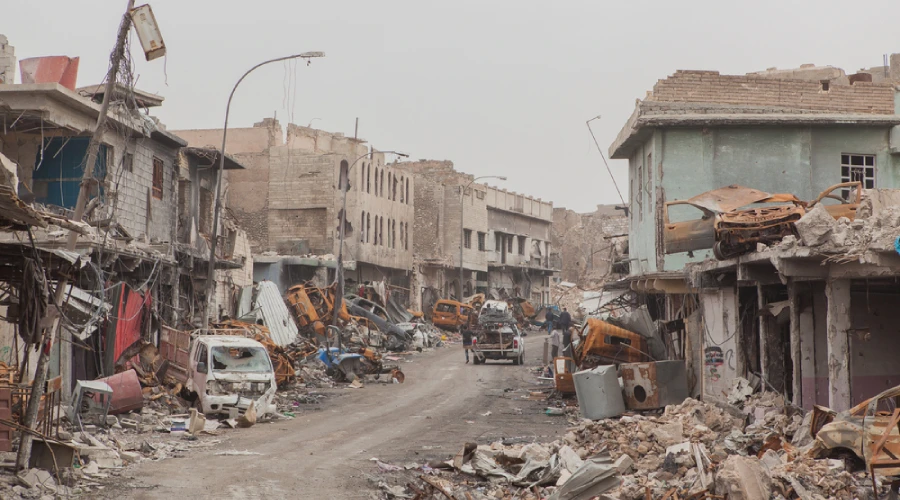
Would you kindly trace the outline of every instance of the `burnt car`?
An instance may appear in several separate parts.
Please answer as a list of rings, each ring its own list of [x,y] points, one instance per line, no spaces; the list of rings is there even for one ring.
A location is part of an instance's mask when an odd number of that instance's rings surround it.
[[[395,324],[391,322],[385,309],[381,306],[369,300],[356,295],[348,294],[343,298],[346,302],[346,306],[350,314],[367,319],[376,325],[379,330],[386,335],[385,341],[387,350],[398,351],[405,350],[413,337]]]
[[[758,243],[769,244],[777,242],[789,235],[798,236],[794,223],[816,205],[821,204],[836,219],[842,217],[854,219],[862,196],[861,182],[846,182],[829,187],[811,202],[803,202],[791,194],[771,194],[750,188],[734,185],[706,192],[689,199],[669,202],[664,205],[664,235],[665,253],[671,254],[712,248],[716,258],[722,261],[754,250]],[[674,222],[670,221],[670,208],[678,205],[688,205],[700,210],[702,214],[701,218]]]

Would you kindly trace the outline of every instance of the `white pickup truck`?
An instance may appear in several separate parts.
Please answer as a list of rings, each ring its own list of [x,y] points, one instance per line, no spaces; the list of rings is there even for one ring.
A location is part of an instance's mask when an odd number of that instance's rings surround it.
[[[193,337],[187,369],[186,389],[196,396],[195,406],[201,413],[243,414],[253,402],[257,416],[277,412],[273,400],[277,388],[274,370],[267,351],[263,345],[252,339],[239,336],[223,335],[201,335]]]
[[[481,364],[489,360],[512,360],[514,365],[524,364],[524,339],[515,325],[501,324],[503,325],[482,325],[476,333],[473,344],[472,351],[474,355],[474,364]]]

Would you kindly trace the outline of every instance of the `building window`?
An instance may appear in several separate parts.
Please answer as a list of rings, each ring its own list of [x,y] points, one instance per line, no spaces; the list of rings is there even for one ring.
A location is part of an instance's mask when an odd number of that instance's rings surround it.
[[[467,250],[471,248],[472,232],[470,229],[464,229],[464,246]]]
[[[402,203],[405,203],[405,195],[403,187],[404,185],[404,177],[401,176],[400,181],[400,187],[401,185],[400,194],[400,199],[398,200]]]
[[[384,246],[384,242],[383,238],[384,232],[384,219],[383,217],[379,217],[379,230],[378,243],[380,246]],[[382,177],[383,175],[383,170],[382,172]]]
[[[365,242],[365,228],[366,214],[364,210],[361,215],[360,234],[360,242],[363,243]]]
[[[164,172],[164,165],[162,160],[154,156],[152,160],[153,166],[153,171],[152,194],[154,198],[161,199],[163,198]]]
[[[366,191],[367,193],[371,193],[371,163],[367,165],[366,170]]]
[[[125,171],[129,172],[133,172],[133,163],[134,157],[132,153],[125,152],[123,159],[123,166]]]
[[[851,154],[843,153],[841,156],[841,182],[861,182],[864,189],[873,189],[875,186],[875,155]],[[845,199],[849,199],[850,189],[844,189],[841,194]]]
[[[506,238],[507,247],[507,251],[508,253],[512,253],[513,249],[513,239],[511,235],[507,236],[503,236]]]
[[[391,194],[390,185],[391,187],[392,177],[392,173],[388,173],[388,199],[392,199]]]
[[[406,239],[404,243],[404,249],[408,251],[409,249],[409,226],[407,222],[406,224]]]
[[[521,255],[525,255],[525,251],[526,237],[524,236],[518,236],[518,254]]]
[[[367,214],[366,213],[365,232],[365,242],[368,243],[370,242],[371,220],[371,213]]]
[[[478,250],[481,251],[486,251],[486,233],[482,232],[478,232],[477,236],[478,238]]]
[[[406,187],[405,185],[406,194],[406,203],[409,204],[411,203],[410,196],[409,184],[409,180],[407,177],[406,182]]]
[[[384,197],[384,176],[385,172],[382,168],[380,176],[380,181],[379,192],[382,197]]]
[[[397,229],[396,220],[392,219],[391,224],[391,248],[396,248],[397,244],[396,238],[397,236]]]
[[[482,200],[485,198],[485,192],[477,190],[476,191],[476,195],[477,199]]]
[[[391,187],[391,198],[393,201],[397,201],[397,188],[398,180],[395,176],[392,183],[388,182]]]
[[[494,247],[495,251],[500,252],[502,251],[503,247],[503,243],[502,234],[500,233],[495,232],[495,243]]]

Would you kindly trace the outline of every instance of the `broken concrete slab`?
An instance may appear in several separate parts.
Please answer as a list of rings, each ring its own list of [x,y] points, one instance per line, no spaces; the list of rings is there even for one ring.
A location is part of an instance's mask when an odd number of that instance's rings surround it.
[[[754,457],[745,457],[734,455],[728,458],[718,471],[715,481],[715,489],[717,494],[724,495],[731,500],[769,500],[772,489],[772,479],[764,470],[759,460]]]
[[[819,246],[827,242],[833,231],[836,221],[823,205],[819,204],[794,223],[801,240],[805,246],[812,247]]]

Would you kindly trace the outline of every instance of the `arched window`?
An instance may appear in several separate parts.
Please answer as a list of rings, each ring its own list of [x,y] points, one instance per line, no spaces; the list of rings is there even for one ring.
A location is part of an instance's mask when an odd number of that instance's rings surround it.
[[[401,223],[400,226],[400,243],[402,249],[405,240],[404,229],[404,223]]]
[[[384,245],[383,236],[384,224],[384,220],[383,216],[379,218],[379,245],[382,246]],[[382,178],[383,176],[383,170],[382,172]]]
[[[363,243],[365,242],[365,226],[366,214],[364,210],[361,214],[360,235],[360,242]]]
[[[379,193],[380,191],[382,197],[384,197],[384,170],[383,169],[381,170]]]
[[[409,225],[410,224],[406,223],[406,239],[404,243],[404,249],[408,251],[409,249]]]
[[[400,194],[400,200],[398,200],[402,203],[405,203],[405,195],[403,187],[405,183],[405,177],[401,175],[400,180],[400,187],[401,185]]]
[[[392,175],[389,171],[388,176],[388,186],[392,185],[391,184]],[[389,199],[391,198],[390,189],[390,187],[388,193],[388,197]]]
[[[349,189],[349,164],[346,160],[342,160],[340,164],[339,183],[339,189],[343,191]]]
[[[367,214],[366,213],[365,230],[365,239],[366,243],[369,243],[370,239],[371,221],[371,213]]]
[[[410,204],[411,203],[409,185],[409,179],[406,179],[406,184],[405,188],[406,192],[406,204]]]

